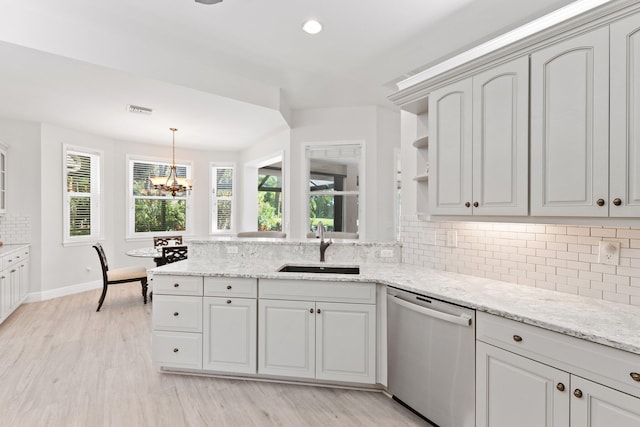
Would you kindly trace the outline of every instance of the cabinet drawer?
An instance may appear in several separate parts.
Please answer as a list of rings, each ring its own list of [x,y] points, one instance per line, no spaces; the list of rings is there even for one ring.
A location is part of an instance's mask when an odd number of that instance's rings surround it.
[[[7,254],[2,257],[2,269],[6,269],[15,266],[22,261],[23,261],[29,257],[29,252],[28,248],[23,250],[19,250],[11,252]]]
[[[153,330],[177,331],[188,332],[202,332],[202,297],[184,296],[158,295],[153,298],[152,320],[153,318]]]
[[[332,302],[345,302],[369,304],[375,304],[376,300],[376,285],[372,283],[318,281],[312,280],[261,279],[259,283],[259,292],[260,298]]]
[[[159,294],[182,295],[186,295],[203,296],[203,278],[199,276],[163,275],[153,274],[153,287],[154,297]]]
[[[186,333],[162,331],[153,331],[152,338],[152,350],[153,364],[168,367],[190,369],[202,369],[202,335],[197,333]]]
[[[204,296],[234,297],[257,298],[257,279],[247,278],[236,278],[214,277],[204,277]]]
[[[485,313],[478,312],[476,320],[476,333],[479,340],[589,379],[636,396],[640,398],[640,381],[633,380],[634,374],[640,374],[640,355],[584,340],[516,321]]]

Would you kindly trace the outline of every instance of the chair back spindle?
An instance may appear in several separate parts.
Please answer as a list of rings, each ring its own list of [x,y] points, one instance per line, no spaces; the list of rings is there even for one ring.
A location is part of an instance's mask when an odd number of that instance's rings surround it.
[[[162,247],[162,251],[163,257],[166,263],[171,263],[187,259],[188,253],[188,246],[166,246]]]

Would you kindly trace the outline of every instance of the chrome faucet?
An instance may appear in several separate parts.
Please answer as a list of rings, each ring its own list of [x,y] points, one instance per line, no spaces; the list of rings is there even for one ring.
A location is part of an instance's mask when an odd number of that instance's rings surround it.
[[[323,224],[320,220],[317,224],[317,229],[320,239],[321,239],[320,244],[320,262],[325,262],[325,253],[328,247],[332,244],[331,239],[327,242],[325,242],[324,237],[324,226]]]

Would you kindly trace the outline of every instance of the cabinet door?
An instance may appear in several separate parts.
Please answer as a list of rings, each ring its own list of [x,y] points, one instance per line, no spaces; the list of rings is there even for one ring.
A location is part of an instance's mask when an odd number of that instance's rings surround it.
[[[376,339],[375,305],[336,303],[323,303],[317,302],[316,307],[316,379],[366,383],[375,384],[375,361]]]
[[[256,374],[256,345],[257,337],[257,299],[210,297],[205,297],[203,301],[203,369],[208,370]]]
[[[23,260],[20,264],[19,269],[19,284],[20,300],[22,301],[26,296],[28,292],[30,281],[30,261],[28,258]]]
[[[476,427],[569,427],[570,381],[570,374],[484,343],[477,341],[476,356],[477,363],[476,394]]]
[[[640,427],[640,399],[595,383],[579,377],[571,376],[572,397],[571,402],[571,427]]]
[[[14,264],[9,268],[8,272],[4,272],[8,274],[9,282],[8,284],[10,289],[10,301],[9,308],[12,310],[16,308],[19,303],[20,299],[20,275],[18,270],[19,266],[18,264]]]
[[[531,55],[531,214],[543,216],[608,216],[608,187],[609,77],[609,47],[608,28],[604,27],[545,48]]]
[[[640,122],[638,118],[640,114],[640,31],[640,14],[636,14],[612,24],[610,28],[611,46],[611,77],[610,88],[611,92],[610,163],[610,194],[608,202],[610,216],[621,216],[636,217],[640,216]],[[619,199],[619,203],[614,203],[614,199]]]
[[[430,214],[454,214],[471,215],[472,186],[472,80],[469,78],[434,91],[429,96],[429,127],[430,131],[429,162],[430,167],[428,196]]]
[[[308,378],[315,378],[315,302],[260,299],[259,304],[258,369],[259,374]]]
[[[528,215],[528,203],[529,97],[529,57],[523,57],[473,76],[473,214],[488,215]]]
[[[0,320],[9,314],[11,303],[11,294],[10,283],[8,275],[8,270],[3,270],[5,271],[0,272]]]

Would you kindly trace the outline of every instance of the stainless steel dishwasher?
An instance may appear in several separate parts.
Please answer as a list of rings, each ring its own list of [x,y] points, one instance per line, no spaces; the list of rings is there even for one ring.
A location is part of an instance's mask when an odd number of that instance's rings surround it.
[[[387,287],[388,375],[389,391],[395,399],[417,412],[433,424],[442,427],[475,427],[475,311],[470,309],[447,303],[417,294],[390,287]]]

